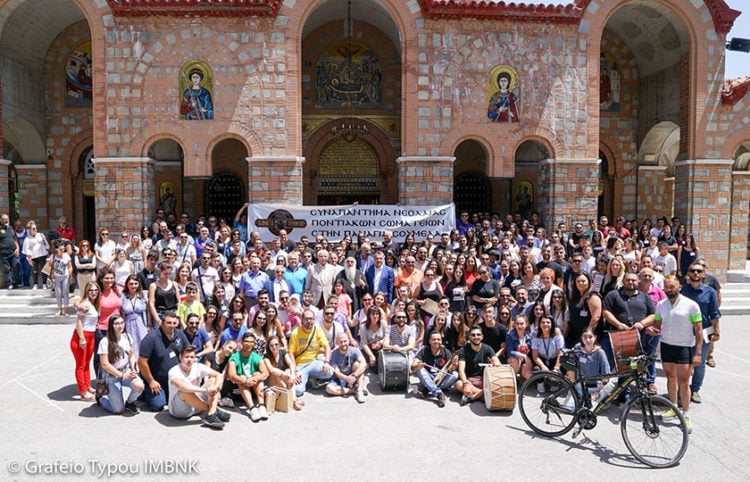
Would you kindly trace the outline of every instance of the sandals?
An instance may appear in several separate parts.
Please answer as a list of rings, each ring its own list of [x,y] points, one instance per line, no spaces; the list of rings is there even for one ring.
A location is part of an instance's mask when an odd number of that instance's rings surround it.
[[[83,401],[90,402],[95,401],[95,395],[92,393],[87,391],[86,393],[81,395],[81,400]]]
[[[304,402],[303,402],[300,400],[294,400],[293,404],[293,408],[298,411],[302,410],[303,405],[304,407]]]
[[[716,365],[713,355],[707,357],[706,364],[710,367],[715,367]]]

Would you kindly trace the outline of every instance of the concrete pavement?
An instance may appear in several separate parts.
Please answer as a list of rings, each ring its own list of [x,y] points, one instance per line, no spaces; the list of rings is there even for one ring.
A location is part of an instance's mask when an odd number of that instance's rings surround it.
[[[609,408],[596,427],[573,440],[569,434],[559,439],[545,439],[534,434],[522,421],[518,408],[512,412],[488,412],[480,402],[460,408],[455,393],[445,408],[407,394],[380,394],[375,376],[370,378],[370,393],[364,406],[351,399],[329,398],[319,391],[305,395],[306,406],[302,412],[272,415],[269,421],[253,424],[247,416],[233,411],[233,419],[222,432],[201,427],[197,417],[187,422],[177,421],[165,413],[155,414],[146,412],[133,416],[111,416],[95,405],[79,401],[73,374],[74,362],[68,346],[73,324],[65,325],[0,326],[5,348],[0,352],[0,428],[0,480],[63,480],[63,470],[75,472],[84,480],[106,479],[108,468],[115,475],[142,480],[170,479],[176,476],[276,480],[381,480],[388,478],[419,480],[487,480],[497,478],[579,480],[655,480],[667,477],[677,480],[750,480],[750,413],[746,405],[750,376],[749,333],[743,316],[727,316],[722,319],[722,339],[716,350],[717,367],[708,369],[702,404],[691,406],[694,429],[687,453],[679,466],[663,470],[648,469],[633,460],[620,437],[616,408]],[[659,390],[665,392],[665,381],[660,371]]]

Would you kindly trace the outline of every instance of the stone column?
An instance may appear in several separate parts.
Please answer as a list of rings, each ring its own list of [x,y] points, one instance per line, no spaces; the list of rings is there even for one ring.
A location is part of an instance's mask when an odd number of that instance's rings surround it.
[[[55,194],[58,199],[61,199],[62,191],[62,187],[59,183],[55,186],[48,186],[47,171],[47,166],[44,164],[16,164],[15,167],[17,176],[19,204],[19,215],[22,220],[35,220],[44,229],[56,226],[56,223],[50,224],[49,213],[49,197]]]
[[[597,159],[549,159],[540,162],[541,174],[539,180],[540,191],[538,195],[540,212],[546,226],[553,227],[563,222],[570,226],[577,222],[586,223],[588,219],[597,217],[598,209],[599,171],[601,160]]]
[[[305,161],[305,157],[260,156],[246,157],[248,164],[248,190],[250,203],[271,203],[297,205],[303,205],[303,165]]]
[[[732,184],[730,242],[728,261],[728,270],[735,270],[744,271],[746,268],[746,262],[749,246],[748,241],[748,219],[750,215],[750,171],[732,171]]]
[[[725,281],[729,257],[738,255],[730,252],[730,225],[732,189],[732,159],[700,159],[678,161],[674,165],[675,176],[674,193],[675,204],[674,215],[678,217],[687,225],[687,229],[694,234],[697,244],[707,261],[710,270],[721,282]],[[744,258],[744,250],[740,255]]]
[[[657,217],[664,216],[666,210],[672,211],[672,198],[666,196],[665,182],[666,170],[666,166],[652,165],[638,166],[635,181],[637,185],[636,210],[636,217],[639,221],[647,217],[653,220]]]
[[[398,167],[399,199],[399,204],[405,206],[445,205],[453,202],[454,164],[456,158],[448,156],[404,156],[396,159]]]
[[[0,159],[0,206],[3,206],[0,211],[11,213],[9,208],[11,200],[9,189],[9,167],[12,161],[4,159]]]
[[[95,170],[95,187],[96,225],[97,229],[106,228],[115,231],[127,230],[134,232],[139,232],[141,226],[150,222],[156,207],[155,198],[154,169],[155,161],[147,157],[111,157],[93,159]]]

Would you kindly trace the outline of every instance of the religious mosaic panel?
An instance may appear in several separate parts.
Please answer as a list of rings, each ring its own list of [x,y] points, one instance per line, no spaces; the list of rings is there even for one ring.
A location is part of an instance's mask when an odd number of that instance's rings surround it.
[[[601,52],[600,59],[600,89],[599,98],[601,111],[619,112],[621,104],[621,86],[622,88],[621,76],[616,63],[610,55]]]
[[[487,115],[491,122],[504,123],[516,123],[520,122],[519,108],[520,106],[520,82],[518,74],[515,69],[508,65],[498,65],[491,70],[488,79],[488,94],[489,102]]]
[[[214,118],[214,109],[212,100],[213,94],[213,76],[211,68],[202,61],[195,60],[187,63],[180,70],[179,86],[181,94],[180,107],[180,114],[186,120],[210,120]]]
[[[66,107],[80,107],[84,108],[92,106],[92,57],[91,42],[89,41],[80,45],[73,50],[68,57],[65,68],[66,90],[66,94],[65,101]]]
[[[369,47],[362,43],[350,40],[343,40],[331,44],[321,55],[316,63],[315,86],[316,107],[331,108],[357,107],[362,108],[379,108],[382,100],[382,73],[379,58]]]

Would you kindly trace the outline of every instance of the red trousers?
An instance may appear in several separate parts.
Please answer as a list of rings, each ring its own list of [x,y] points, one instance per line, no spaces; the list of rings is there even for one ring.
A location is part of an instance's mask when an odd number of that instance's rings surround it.
[[[75,360],[75,377],[79,392],[84,396],[91,386],[91,378],[90,371],[91,359],[94,354],[95,336],[94,332],[86,331],[83,332],[86,343],[84,347],[80,345],[78,333],[74,330],[70,343],[70,347]]]

